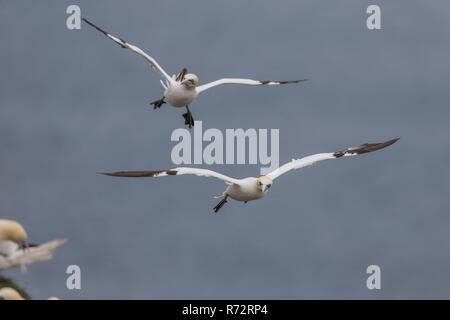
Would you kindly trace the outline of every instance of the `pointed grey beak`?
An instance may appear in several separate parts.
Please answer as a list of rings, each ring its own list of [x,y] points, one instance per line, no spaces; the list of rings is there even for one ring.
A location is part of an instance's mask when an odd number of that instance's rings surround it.
[[[268,190],[268,185],[263,185],[262,187],[262,191],[265,192]]]

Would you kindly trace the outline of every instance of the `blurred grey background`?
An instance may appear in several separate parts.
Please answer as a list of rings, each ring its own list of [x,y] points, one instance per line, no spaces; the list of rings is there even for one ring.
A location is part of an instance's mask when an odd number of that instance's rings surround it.
[[[379,299],[450,298],[450,196],[449,71],[450,41],[449,1],[275,1],[171,1],[0,1],[0,217],[16,219],[27,228],[31,242],[44,242],[61,236],[70,238],[51,261],[30,266],[26,274],[14,269],[3,275],[12,277],[36,298],[55,296],[66,299],[220,299],[225,298],[316,299]],[[116,36],[120,36],[151,54],[171,75],[186,67],[200,77],[201,84],[223,77],[247,77],[255,79],[312,79],[304,84],[273,87],[225,86],[206,92],[190,107],[196,120],[203,120],[203,128],[280,128],[280,163],[314,153],[335,151],[349,146],[401,137],[399,142],[383,151],[343,160],[324,162],[281,177],[264,199],[246,204],[230,201],[216,216],[211,210],[225,186],[222,182],[193,176],[157,179],[122,179],[96,175],[96,171],[170,168],[171,132],[182,125],[182,110],[164,106],[155,112],[148,103],[161,97],[160,76],[140,57],[120,47],[84,23],[81,30],[66,29],[66,7],[78,3],[83,15]],[[217,165],[210,168],[235,177],[259,175],[258,165]],[[82,290],[67,291],[65,270],[70,263],[82,267]],[[366,7],[371,4],[381,5],[382,30],[372,32],[366,28]],[[374,263],[381,267],[381,290],[366,289],[366,267]]]

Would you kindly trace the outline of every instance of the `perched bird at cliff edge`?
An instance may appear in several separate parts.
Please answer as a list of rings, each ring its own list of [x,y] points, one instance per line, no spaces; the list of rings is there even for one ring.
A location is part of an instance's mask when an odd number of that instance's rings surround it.
[[[334,159],[362,154],[375,151],[391,145],[400,139],[398,138],[384,142],[378,143],[369,143],[339,151],[330,153],[321,153],[312,155],[299,159],[295,159],[264,176],[257,177],[249,177],[241,179],[235,179],[207,169],[202,169],[185,167],[181,167],[167,170],[147,171],[130,171],[108,172],[99,172],[99,174],[120,177],[152,177],[173,176],[190,174],[199,176],[212,177],[222,180],[229,185],[222,195],[217,197],[223,199],[212,209],[217,213],[227,201],[228,197],[238,201],[246,202],[259,199],[264,197],[273,184],[274,179],[289,171],[311,165],[317,162],[330,159]]]
[[[26,265],[36,262],[43,261],[51,259],[56,248],[65,243],[68,239],[58,239],[39,245],[30,245],[27,241],[27,233],[21,224],[16,221],[4,219],[0,219],[0,271],[14,267],[19,267],[24,269]]]
[[[160,81],[165,90],[162,98],[158,100],[151,102],[155,109],[160,108],[166,101],[174,107],[186,107],[186,111],[183,115],[186,124],[191,128],[194,124],[194,119],[190,111],[189,106],[201,92],[216,86],[227,84],[235,84],[256,86],[261,85],[276,85],[292,83],[298,83],[307,79],[298,80],[280,81],[261,81],[248,79],[234,78],[224,78],[202,85],[198,86],[199,78],[194,74],[187,73],[186,67],[176,76],[170,77],[156,61],[156,60],[139,48],[126,42],[126,41],[110,34],[86,19],[82,17],[82,21],[93,27],[118,44],[123,48],[127,48],[142,56],[150,63],[151,67],[163,76],[166,82]]]

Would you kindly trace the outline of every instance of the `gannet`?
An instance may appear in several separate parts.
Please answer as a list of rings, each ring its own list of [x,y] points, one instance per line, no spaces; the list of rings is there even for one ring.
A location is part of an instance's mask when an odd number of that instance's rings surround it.
[[[0,242],[7,242],[7,241],[16,243],[18,245],[23,247],[27,245],[27,234],[25,230],[21,224],[16,221],[4,219],[0,219]]]
[[[31,245],[27,243],[27,233],[21,224],[16,221],[3,219],[0,219],[0,271],[3,270],[14,267],[19,267],[23,269],[26,265],[36,262],[43,261],[51,259],[55,249],[67,241],[67,239],[58,239],[39,245]]]
[[[294,159],[266,175],[258,177],[249,177],[241,179],[235,179],[207,169],[203,169],[186,167],[180,167],[167,170],[145,171],[130,171],[108,172],[97,172],[100,174],[119,177],[155,177],[185,175],[186,174],[209,177],[213,177],[224,181],[229,185],[222,195],[217,197],[222,199],[213,209],[216,213],[227,201],[228,197],[238,201],[242,201],[246,203],[249,201],[256,200],[264,197],[276,178],[289,171],[311,165],[317,162],[325,160],[357,155],[374,151],[384,148],[391,145],[400,138],[396,138],[385,142],[377,143],[368,143],[331,153],[321,153],[312,155],[298,159]]]
[[[199,79],[197,75],[188,73],[185,67],[178,75],[170,77],[156,61],[156,60],[139,48],[126,42],[126,41],[110,34],[86,19],[82,18],[83,21],[96,29],[118,44],[123,48],[127,48],[144,57],[150,63],[151,67],[159,73],[165,78],[166,82],[160,81],[165,90],[162,98],[150,103],[156,109],[161,107],[166,101],[174,107],[186,107],[187,112],[183,114],[185,120],[185,124],[191,128],[194,124],[194,120],[190,111],[189,106],[201,92],[216,86],[227,84],[235,84],[256,86],[261,85],[276,85],[292,83],[298,83],[307,79],[298,80],[280,81],[261,81],[248,79],[232,78],[224,78],[202,85],[198,86]]]
[[[25,300],[20,294],[18,291],[10,287],[4,287],[0,289],[0,300]]]

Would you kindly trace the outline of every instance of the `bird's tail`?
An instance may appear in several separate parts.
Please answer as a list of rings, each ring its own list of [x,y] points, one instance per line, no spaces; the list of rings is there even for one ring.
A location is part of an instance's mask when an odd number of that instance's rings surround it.
[[[163,87],[163,88],[167,90],[169,86],[169,84],[167,80],[166,79],[166,84],[164,84],[164,83],[161,79],[160,82]]]
[[[223,192],[223,194],[218,196],[214,196],[215,199],[221,199],[227,196],[226,192]]]

